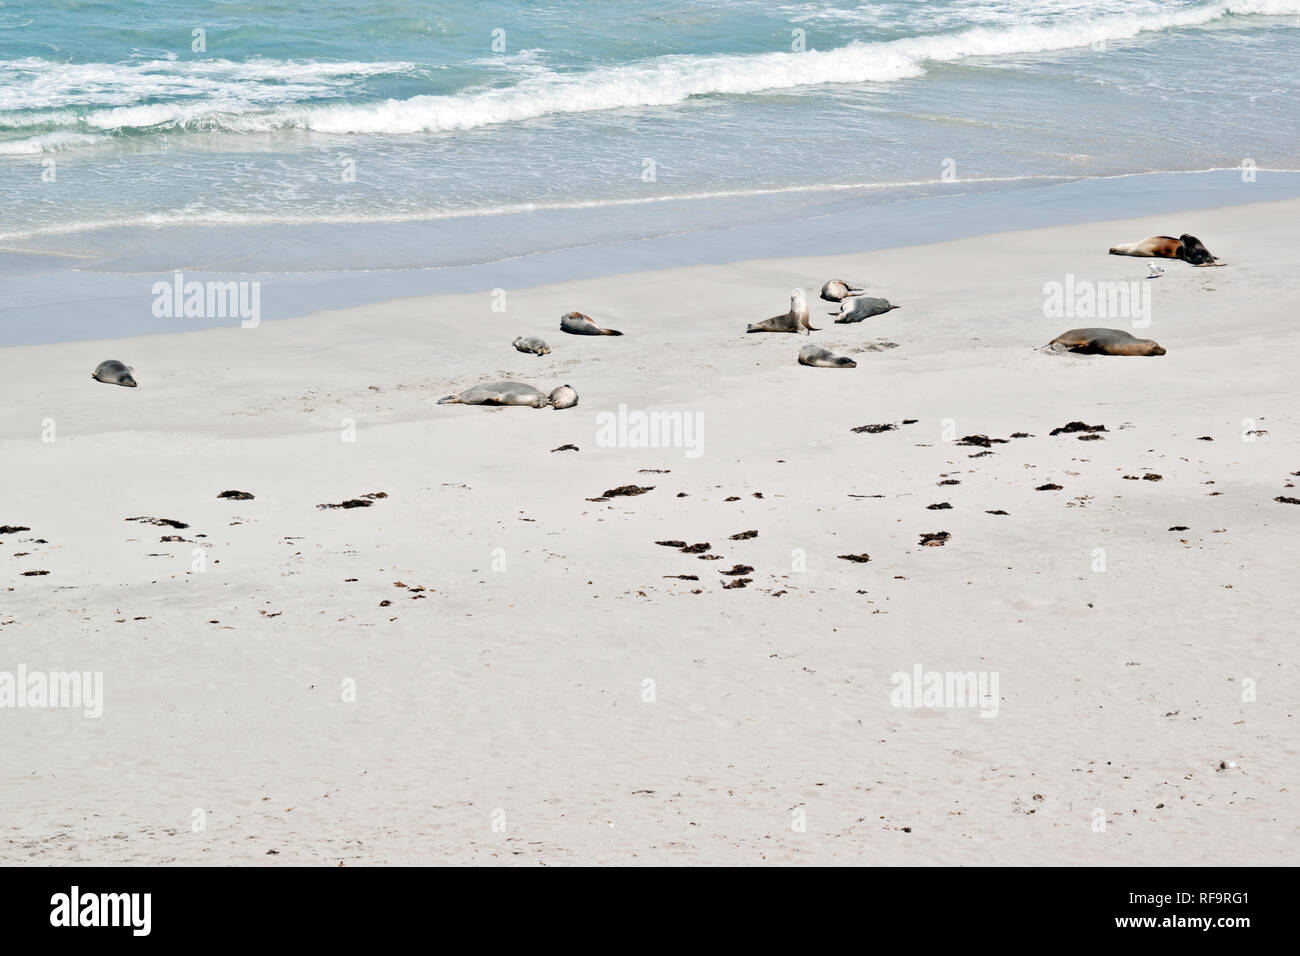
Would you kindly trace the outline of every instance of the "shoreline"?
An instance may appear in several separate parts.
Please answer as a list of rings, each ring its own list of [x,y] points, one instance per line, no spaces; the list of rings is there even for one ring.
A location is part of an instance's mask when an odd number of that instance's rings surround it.
[[[331,308],[368,306],[419,296],[522,289],[560,281],[579,281],[696,265],[739,266],[748,261],[805,256],[841,256],[1012,231],[1157,215],[1193,215],[1228,206],[1283,201],[1300,196],[1300,173],[1260,172],[1256,182],[1244,183],[1239,169],[1210,172],[1135,174],[1004,188],[956,183],[957,195],[914,195],[907,190],[869,189],[868,206],[853,194],[778,193],[768,197],[667,201],[659,209],[636,208],[644,222],[629,227],[622,207],[548,211],[432,222],[114,230],[54,241],[46,248],[0,246],[0,263],[8,263],[10,296],[0,308],[0,346],[173,334],[230,324],[221,318],[166,319],[150,314],[153,283],[171,280],[175,268],[200,281],[257,281],[262,289],[261,319],[273,322]],[[271,248],[291,271],[270,273],[246,270],[249,263]],[[508,248],[518,242],[519,252],[478,262],[479,250]],[[321,262],[353,260],[356,268],[335,272]],[[107,259],[94,250],[104,246],[134,250]],[[443,265],[428,265],[430,255],[446,259]],[[379,256],[370,264],[357,255]]]

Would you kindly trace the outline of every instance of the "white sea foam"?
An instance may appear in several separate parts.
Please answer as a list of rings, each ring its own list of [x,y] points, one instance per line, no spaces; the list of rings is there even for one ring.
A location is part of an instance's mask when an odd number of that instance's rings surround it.
[[[6,155],[15,156],[30,155],[62,150],[104,142],[107,138],[101,135],[64,130],[60,130],[9,142],[0,141],[0,156]]]
[[[157,60],[119,64],[56,64],[34,59],[0,62],[0,128],[61,126],[104,131],[163,129],[226,130],[243,133],[297,128],[332,134],[402,134],[465,130],[558,115],[620,109],[673,106],[697,97],[750,94],[831,84],[887,83],[923,75],[928,64],[951,63],[978,57],[1003,58],[1078,48],[1170,29],[1203,26],[1233,15],[1300,15],[1300,0],[1228,0],[1171,8],[1142,5],[1132,12],[1020,25],[1012,22],[878,42],[853,42],[830,49],[758,54],[670,55],[578,72],[539,69],[531,58],[523,77],[508,85],[364,103],[316,104],[322,96],[344,96],[365,78],[420,69],[408,63],[334,63],[259,59],[240,64],[221,60]],[[30,151],[30,140],[21,140],[7,151]],[[14,110],[41,110],[37,113],[4,115]]]

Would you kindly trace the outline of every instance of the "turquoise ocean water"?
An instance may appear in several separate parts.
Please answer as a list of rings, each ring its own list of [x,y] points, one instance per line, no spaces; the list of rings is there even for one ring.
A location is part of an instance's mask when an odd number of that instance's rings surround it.
[[[171,269],[268,277],[263,307],[269,317],[423,291],[466,290],[690,262],[866,248],[1015,226],[1300,195],[1300,125],[1300,0],[916,0],[773,2],[422,2],[359,0],[294,5],[247,2],[0,0],[0,345],[180,329],[149,317],[138,290]]]

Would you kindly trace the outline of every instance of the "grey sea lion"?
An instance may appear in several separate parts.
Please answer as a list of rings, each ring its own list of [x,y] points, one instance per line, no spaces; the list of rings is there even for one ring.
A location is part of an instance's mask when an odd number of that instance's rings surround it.
[[[550,354],[551,350],[545,341],[537,337],[531,336],[526,337],[520,336],[514,339],[512,344],[515,349],[522,352],[540,355]]]
[[[472,387],[455,395],[447,396],[439,400],[437,404],[452,404],[510,406],[519,405],[537,408],[553,407],[560,410],[578,405],[578,396],[575,390],[567,384],[556,388],[548,394],[532,386],[516,382],[493,382]]]
[[[800,288],[792,289],[789,312],[748,326],[746,332],[788,332],[802,334],[820,330],[810,325],[805,291]]]
[[[128,387],[137,387],[137,383],[133,376],[133,369],[118,360],[105,360],[99,364],[92,373],[92,378],[100,382]]]
[[[863,294],[865,290],[861,283],[852,283],[839,279],[831,279],[823,286],[819,297],[825,301],[838,302],[849,297]]]
[[[858,323],[870,317],[888,312],[899,307],[882,298],[866,296],[855,296],[841,300],[839,313],[829,313],[840,316],[835,321],[839,324]]]
[[[827,349],[809,342],[801,348],[798,357],[799,364],[807,366],[825,368],[854,368],[857,364],[854,360],[845,356],[838,356]]]
[[[1069,330],[1056,337],[1046,346],[1056,351],[1068,351],[1085,354],[1132,356],[1160,356],[1166,354],[1166,350],[1153,340],[1137,338],[1127,331],[1104,328],[1084,328]]]
[[[579,312],[571,312],[562,316],[560,327],[562,331],[572,334],[587,335],[598,335],[621,336],[622,332],[615,330],[601,328],[588,316]]]

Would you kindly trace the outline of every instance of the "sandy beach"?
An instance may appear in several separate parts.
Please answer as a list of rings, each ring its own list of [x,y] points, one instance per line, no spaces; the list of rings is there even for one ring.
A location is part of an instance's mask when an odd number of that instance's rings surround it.
[[[14,863],[332,865],[433,864],[1269,865],[1295,860],[1294,562],[1300,495],[1292,238],[1300,200],[998,234],[860,254],[654,271],[508,291],[425,297],[234,328],[4,349],[0,394],[1,525],[25,529],[0,534],[0,670],[102,672],[102,716],[53,707],[6,711],[0,861]],[[1134,332],[1167,348],[1161,358],[1055,354],[1037,348],[1072,326],[1131,327],[1127,321],[1044,316],[1045,285],[1133,281],[1150,290],[1150,326]],[[568,410],[437,406],[439,397],[497,379],[576,388],[581,404]],[[745,325],[784,310],[792,286],[809,289],[816,343],[857,359],[854,370],[797,365],[801,335],[745,335]],[[976,706],[897,706],[896,673],[996,674],[996,692]],[[626,413],[675,412],[699,429],[695,447],[630,447],[599,432],[622,404]],[[1146,281],[1148,260],[1106,255],[1114,243],[1188,231],[1229,265],[1196,269],[1176,260]],[[855,325],[836,325],[815,292],[833,276],[857,280],[902,308]],[[138,389],[110,387],[88,377],[108,357],[135,367]],[[622,337],[563,335],[558,317],[578,309]],[[541,335],[554,351],[540,358],[511,349],[515,335]],[[1105,431],[1049,433],[1074,421]],[[651,490],[593,501],[628,484]],[[319,508],[361,498],[368,507]]]

